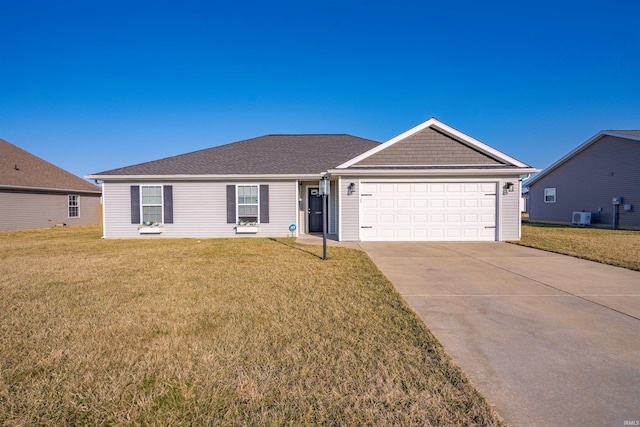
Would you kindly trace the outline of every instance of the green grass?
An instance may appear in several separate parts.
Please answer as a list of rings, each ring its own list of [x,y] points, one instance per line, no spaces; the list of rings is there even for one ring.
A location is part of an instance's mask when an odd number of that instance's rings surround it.
[[[618,230],[591,228],[582,228],[541,224],[523,224],[521,241],[510,242],[516,244],[568,255],[598,262],[640,271],[640,231]]]
[[[292,240],[248,239],[193,240],[187,239],[101,240],[97,226],[0,233],[0,426],[43,425],[503,425],[499,419],[417,317],[363,252],[331,247],[329,261],[321,261],[321,247],[301,246]]]

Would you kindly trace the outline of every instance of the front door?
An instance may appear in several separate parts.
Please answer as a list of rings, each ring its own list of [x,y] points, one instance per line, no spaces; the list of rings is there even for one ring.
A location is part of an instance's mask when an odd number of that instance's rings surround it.
[[[319,194],[319,188],[308,188],[308,232],[310,233],[323,231],[322,198]]]

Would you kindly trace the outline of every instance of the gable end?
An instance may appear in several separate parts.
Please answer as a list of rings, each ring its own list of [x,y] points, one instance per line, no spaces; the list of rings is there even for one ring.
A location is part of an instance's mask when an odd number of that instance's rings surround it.
[[[503,165],[505,164],[456,139],[436,129],[428,127],[368,157],[353,165],[357,167],[362,166],[435,166],[458,165]]]

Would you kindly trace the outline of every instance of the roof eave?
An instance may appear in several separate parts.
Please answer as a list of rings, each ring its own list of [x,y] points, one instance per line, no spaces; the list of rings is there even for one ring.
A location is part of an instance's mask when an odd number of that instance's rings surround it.
[[[403,177],[422,176],[515,176],[531,174],[541,170],[529,166],[524,168],[479,169],[475,168],[463,169],[332,169],[328,171],[329,175],[344,176],[399,176]]]
[[[102,193],[101,189],[97,187],[95,190],[72,188],[62,188],[42,187],[24,186],[10,185],[0,184],[0,190],[24,191],[39,192],[47,192],[68,193],[72,194],[77,193],[101,194]]]
[[[185,174],[141,175],[101,175],[99,174],[86,176],[87,179],[100,180],[105,182],[114,181],[128,181],[132,182],[143,181],[203,181],[252,180],[319,180],[323,173],[315,174],[201,174],[197,175]]]

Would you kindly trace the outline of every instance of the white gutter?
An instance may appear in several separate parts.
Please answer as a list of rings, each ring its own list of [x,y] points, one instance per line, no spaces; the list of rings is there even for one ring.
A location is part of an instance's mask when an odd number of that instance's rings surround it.
[[[506,176],[523,175],[540,171],[534,168],[514,168],[512,169],[332,169],[328,171],[329,175],[342,176],[411,176]]]
[[[323,173],[316,174],[285,174],[281,175],[269,174],[261,174],[215,175],[193,175],[187,174],[165,175],[89,175],[84,178],[105,181],[172,181],[200,181],[204,180],[215,181],[244,180],[318,180],[322,177]]]
[[[84,193],[101,194],[101,190],[95,189],[97,190],[74,189],[58,188],[36,187],[25,186],[3,185],[0,184],[0,189],[19,190],[42,191],[52,192],[75,193]]]

